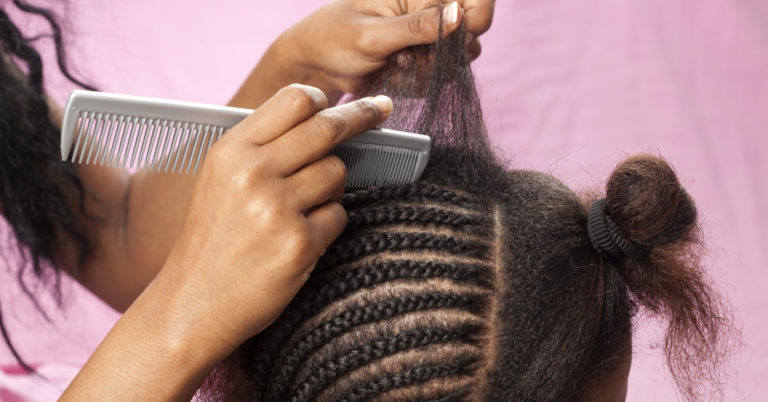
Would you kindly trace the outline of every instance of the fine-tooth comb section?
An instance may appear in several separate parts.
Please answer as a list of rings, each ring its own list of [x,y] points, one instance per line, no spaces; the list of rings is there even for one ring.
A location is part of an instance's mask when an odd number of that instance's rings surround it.
[[[345,161],[348,168],[347,186],[357,188],[386,185],[409,182],[414,180],[413,176],[419,161],[419,155],[418,151],[374,144],[356,143],[349,143],[346,147],[336,147],[330,152]]]
[[[61,148],[62,160],[83,164],[153,170],[161,172],[195,174],[213,145],[225,132],[250,114],[252,110],[166,100],[77,90],[72,92],[64,113]],[[344,161],[348,169],[347,187],[368,187],[413,182],[419,178],[429,158],[431,142],[428,136],[383,129],[373,129],[336,147],[330,152]]]

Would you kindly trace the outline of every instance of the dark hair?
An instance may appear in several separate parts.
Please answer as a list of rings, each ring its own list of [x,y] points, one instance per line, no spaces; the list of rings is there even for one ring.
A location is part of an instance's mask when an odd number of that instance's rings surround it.
[[[394,97],[397,110],[386,124],[394,128],[431,134],[435,146],[427,170],[419,183],[354,191],[343,196],[350,223],[342,236],[328,249],[305,286],[272,326],[246,343],[209,378],[205,388],[215,399],[277,401],[418,401],[488,400],[555,401],[584,400],[593,385],[614,371],[630,352],[632,318],[641,306],[668,321],[665,352],[672,374],[684,396],[692,400],[718,392],[717,370],[727,349],[730,324],[726,311],[699,266],[700,243],[695,205],[663,158],[640,154],[621,163],[607,180],[605,210],[626,238],[653,249],[647,260],[603,259],[591,244],[587,230],[588,208],[596,196],[580,197],[550,175],[528,171],[507,171],[488,143],[461,31],[436,44],[395,54],[386,69],[372,78],[360,94],[383,93]],[[418,80],[429,70],[432,79]]]
[[[69,239],[68,243],[82,261],[90,247],[82,219],[87,216],[84,210],[85,189],[70,164],[60,162],[59,139],[59,128],[52,118],[43,84],[42,59],[31,43],[42,37],[25,38],[4,9],[0,10],[0,95],[0,211],[12,228],[22,260],[16,272],[20,286],[42,313],[34,295],[23,279],[24,272],[29,266],[40,281],[48,282],[58,298],[59,269],[56,264],[57,253],[61,251],[63,238]],[[52,12],[20,0],[14,0],[13,4],[21,11],[42,17],[47,21],[55,45],[59,69],[68,80],[85,88],[92,88],[73,77],[67,68],[61,31]],[[0,332],[17,361],[26,370],[33,371],[21,358],[13,346],[0,312]]]

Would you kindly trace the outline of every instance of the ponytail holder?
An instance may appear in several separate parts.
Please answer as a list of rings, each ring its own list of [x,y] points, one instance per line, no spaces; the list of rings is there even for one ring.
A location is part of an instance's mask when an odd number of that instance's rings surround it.
[[[626,257],[635,260],[645,260],[651,255],[652,248],[635,242],[625,238],[618,227],[609,216],[605,215],[604,208],[605,199],[599,199],[590,206],[588,213],[588,219],[587,228],[590,241],[595,250],[604,258],[612,258],[616,260]]]

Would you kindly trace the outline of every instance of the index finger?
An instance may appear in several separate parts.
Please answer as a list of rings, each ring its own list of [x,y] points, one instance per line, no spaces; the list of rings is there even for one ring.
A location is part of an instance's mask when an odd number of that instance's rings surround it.
[[[442,33],[446,35],[454,31],[461,23],[463,16],[459,2],[453,1],[444,6],[439,2],[425,9],[397,16],[377,17],[370,17],[361,34],[360,42],[364,44],[364,48],[377,53],[382,56],[387,56],[397,51],[411,46],[434,43],[439,38],[442,27]]]
[[[493,19],[495,2],[494,0],[464,0],[464,15],[467,28],[475,37],[479,36],[487,31],[490,27]]]
[[[285,176],[291,175],[302,167],[315,161],[327,155],[335,146],[377,126],[387,118],[392,108],[392,100],[385,96],[378,96],[374,98],[366,98],[324,110],[299,125],[263,148],[270,155],[282,155],[272,165]]]
[[[292,84],[280,90],[230,131],[228,138],[237,138],[258,145],[263,145],[269,143],[321,110],[328,107],[328,99],[320,89],[310,86],[298,84]]]

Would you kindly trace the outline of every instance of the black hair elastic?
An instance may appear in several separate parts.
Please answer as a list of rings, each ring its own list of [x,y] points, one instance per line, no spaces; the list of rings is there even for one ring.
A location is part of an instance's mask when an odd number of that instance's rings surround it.
[[[622,234],[620,229],[610,217],[605,214],[604,209],[605,199],[599,199],[590,206],[588,213],[588,222],[587,226],[589,238],[594,248],[599,254],[605,258],[621,259],[625,257],[635,260],[646,260],[650,255],[653,248],[635,242],[625,238]]]

